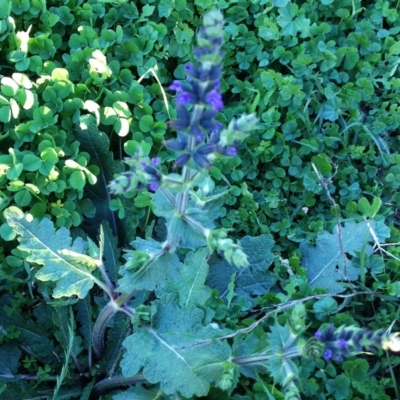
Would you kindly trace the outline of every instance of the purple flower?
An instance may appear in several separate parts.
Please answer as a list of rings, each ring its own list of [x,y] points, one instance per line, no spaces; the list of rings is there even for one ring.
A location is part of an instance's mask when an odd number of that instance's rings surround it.
[[[204,168],[209,168],[211,165],[207,157],[202,154],[198,152],[197,152],[193,154],[193,159],[194,161],[199,167]]]
[[[183,166],[190,160],[191,156],[190,154],[186,153],[177,157],[177,159],[175,161],[175,165],[179,167],[181,167]]]
[[[197,78],[199,77],[199,72],[200,72],[198,68],[196,67],[191,63],[187,63],[184,67],[185,70],[187,75],[190,77]]]
[[[155,157],[151,159],[152,164],[156,167],[158,168],[160,165],[160,159],[159,157]]]
[[[221,94],[216,90],[214,89],[208,93],[206,97],[206,102],[210,105],[217,111],[221,111],[223,108],[223,103]]]
[[[188,144],[188,139],[186,134],[179,132],[178,133],[178,139],[172,139],[164,142],[164,146],[168,149],[172,151],[182,151],[186,149]]]
[[[347,342],[343,339],[339,339],[336,344],[338,348],[342,350],[345,349],[346,349],[347,345]]]
[[[321,340],[322,340],[323,336],[322,332],[318,331],[317,331],[314,336],[315,336],[316,339]]]
[[[176,103],[179,105],[191,104],[195,102],[196,100],[195,96],[192,94],[188,92],[180,92],[176,97]]]
[[[169,126],[177,130],[183,130],[189,127],[190,125],[190,119],[191,117],[189,111],[183,106],[178,106],[177,109],[177,118],[169,122]]]
[[[224,148],[223,154],[229,156],[236,156],[237,154],[237,149],[234,147],[229,147],[225,149]]]
[[[323,354],[323,358],[328,361],[329,360],[332,358],[332,353],[333,355],[331,348],[330,350],[329,348],[325,350]]]
[[[157,190],[159,186],[159,182],[157,181],[153,181],[151,182],[150,182],[149,186],[149,190],[152,192],[156,192],[156,190]]]
[[[169,88],[171,90],[176,91],[178,92],[183,90],[183,87],[181,82],[176,80],[174,81],[173,81]]]

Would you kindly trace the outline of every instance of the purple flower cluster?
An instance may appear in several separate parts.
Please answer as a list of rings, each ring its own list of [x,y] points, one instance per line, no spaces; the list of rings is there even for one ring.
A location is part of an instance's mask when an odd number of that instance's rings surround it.
[[[160,165],[160,158],[153,158],[149,161],[147,157],[133,157],[135,158],[126,159],[126,161],[130,166],[131,170],[121,174],[109,184],[111,192],[118,194],[127,193],[135,189],[147,189],[152,192],[155,192],[158,188],[162,179],[162,175],[159,169]]]
[[[141,162],[140,164],[143,169],[144,172],[148,174],[149,178],[146,182],[146,188],[152,192],[155,192],[158,188],[160,184],[162,177],[162,175],[159,170],[160,164],[160,158],[156,157],[151,159],[151,163]]]
[[[329,325],[323,332],[319,330],[315,333],[315,337],[323,346],[323,350],[322,355],[325,360],[336,360],[334,361],[342,362],[344,358],[362,352],[370,352],[379,348],[382,348],[382,345],[388,336],[385,330],[371,331],[362,328],[352,327],[342,327],[335,330],[334,325]]]
[[[171,151],[179,153],[175,164],[181,168],[193,159],[192,168],[207,168],[211,166],[209,156],[214,153],[231,156],[236,154],[235,146],[223,146],[219,145],[222,125],[214,119],[224,106],[220,90],[222,71],[222,60],[223,54],[221,50],[223,43],[223,20],[219,13],[214,16],[210,16],[198,34],[198,46],[194,51],[195,56],[199,61],[199,67],[189,62],[185,67],[186,77],[185,81],[174,81],[169,88],[176,92],[177,118],[170,122],[169,126],[177,131],[177,139],[168,140],[164,144]]]

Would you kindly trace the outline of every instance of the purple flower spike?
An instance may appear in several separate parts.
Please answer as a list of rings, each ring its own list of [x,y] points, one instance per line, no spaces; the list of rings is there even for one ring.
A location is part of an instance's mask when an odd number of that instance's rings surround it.
[[[337,342],[337,347],[342,350],[346,348],[347,346],[347,342],[343,339],[339,339]]]

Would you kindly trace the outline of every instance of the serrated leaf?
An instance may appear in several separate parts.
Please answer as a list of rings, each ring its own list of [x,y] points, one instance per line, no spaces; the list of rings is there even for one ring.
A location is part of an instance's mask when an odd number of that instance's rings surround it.
[[[341,229],[341,241],[340,241],[338,232],[330,233],[325,231],[318,236],[315,247],[302,241],[299,248],[302,255],[302,265],[307,271],[307,276],[311,286],[325,289],[330,293],[338,293],[345,290],[341,282],[349,280],[356,280],[359,275],[359,268],[356,268],[348,256],[350,255],[354,256],[356,252],[365,251],[365,255],[370,255],[372,251],[371,245],[367,244],[373,240],[368,225],[374,230],[377,225],[381,230],[381,224],[377,224],[373,221],[365,221],[357,223],[351,222],[346,223]],[[344,253],[340,252],[342,247]]]
[[[125,376],[132,376],[143,367],[143,374],[150,383],[159,383],[165,394],[172,394],[179,391],[184,397],[204,396],[208,393],[211,382],[218,380],[223,372],[223,363],[228,360],[231,352],[230,347],[226,342],[208,340],[203,344],[199,344],[200,340],[210,339],[215,333],[214,329],[201,325],[205,314],[202,310],[192,307],[182,309],[172,301],[168,301],[164,303],[158,302],[156,315],[153,319],[151,328],[141,329],[127,338],[124,342],[126,349],[121,365],[122,371]]]
[[[43,281],[57,281],[56,286],[53,292],[53,297],[58,298],[65,296],[69,297],[73,295],[84,298],[92,287],[96,278],[90,273],[94,266],[85,264],[77,266],[74,262],[70,262],[69,256],[64,256],[60,250],[67,250],[79,253],[84,253],[86,246],[85,242],[81,238],[77,238],[73,243],[68,229],[62,227],[56,231],[53,224],[49,219],[45,218],[41,221],[34,220],[29,214],[26,217],[17,207],[11,207],[4,211],[4,215],[9,225],[16,231],[19,236],[18,240],[20,241],[19,249],[27,253],[26,260],[43,266],[36,274],[36,278]]]

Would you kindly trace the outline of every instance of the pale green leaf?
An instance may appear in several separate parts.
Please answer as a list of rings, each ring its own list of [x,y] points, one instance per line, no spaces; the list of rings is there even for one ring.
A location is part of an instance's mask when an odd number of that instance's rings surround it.
[[[180,279],[175,283],[177,287],[179,295],[179,301],[180,305],[186,307],[192,305],[203,305],[211,294],[211,289],[204,284],[208,273],[208,266],[207,259],[209,252],[207,248],[203,248],[194,253],[190,253],[186,256],[184,264],[180,273]]]
[[[145,289],[146,290],[162,289],[166,285],[168,281],[175,281],[179,279],[181,269],[182,265],[178,257],[175,253],[167,253],[155,258],[150,264],[147,264],[137,270],[130,269],[129,261],[135,257],[137,253],[133,251],[125,253],[124,257],[128,262],[120,269],[120,273],[123,277],[119,281],[119,286],[118,290],[123,293],[129,293],[136,289],[137,290]],[[138,251],[142,251],[151,255],[160,250],[162,245],[151,239],[147,241],[139,238],[132,243]]]
[[[44,266],[36,274],[36,278],[43,281],[56,281],[57,283],[53,293],[53,297],[58,298],[65,296],[69,297],[75,295],[83,299],[92,287],[96,279],[91,273],[94,267],[93,263],[89,265],[83,261],[83,264],[78,264],[70,260],[69,256],[64,256],[60,250],[68,250],[77,253],[85,253],[86,244],[82,239],[78,238],[73,242],[67,229],[61,228],[56,231],[52,222],[46,218],[40,221],[36,220],[29,214],[25,216],[17,207],[9,207],[4,213],[7,222],[15,231],[19,237],[20,244],[19,249],[28,253],[26,260]]]
[[[230,347],[225,341],[209,340],[216,334],[212,327],[203,327],[204,311],[191,307],[182,310],[176,303],[167,301],[166,303],[158,303],[157,312],[153,319],[151,328],[142,328],[127,338],[124,342],[126,350],[124,357],[121,363],[122,371],[125,376],[132,376],[142,368],[145,378],[151,383],[159,383],[165,394],[173,394],[179,391],[184,397],[201,396],[207,395],[211,382],[218,380],[223,372],[223,363],[228,360],[231,352]]]
[[[380,224],[373,221],[368,222],[364,221],[359,223],[349,222],[340,228],[340,233],[336,228],[334,233],[330,233],[325,231],[319,235],[315,246],[302,242],[299,249],[302,255],[302,266],[306,269],[309,282],[312,287],[325,289],[330,293],[338,293],[345,289],[341,282],[353,281],[357,279],[359,275],[359,268],[354,266],[349,256],[354,256],[358,252],[364,251],[367,256],[371,254],[372,248],[369,243],[372,242],[372,238],[370,228],[375,231],[375,226],[383,231]]]

